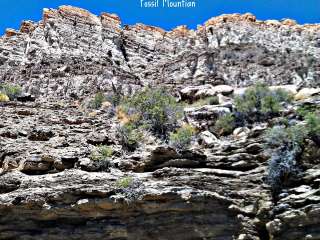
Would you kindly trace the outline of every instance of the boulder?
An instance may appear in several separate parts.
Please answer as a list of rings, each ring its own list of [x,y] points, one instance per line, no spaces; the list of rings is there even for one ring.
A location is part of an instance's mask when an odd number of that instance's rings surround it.
[[[246,127],[238,127],[240,128],[236,128],[233,132],[233,136],[236,138],[244,138],[248,137],[248,136],[250,133],[250,129],[249,129]]]
[[[103,103],[102,101],[101,109],[104,110],[110,109],[112,107],[112,103],[111,103],[108,101],[104,101]]]
[[[31,157],[22,162],[21,171],[28,174],[44,174],[49,172],[52,168],[53,163],[52,162],[44,161],[43,160],[41,156],[37,155],[32,155]]]
[[[201,85],[199,86],[189,86],[184,88],[179,91],[181,98],[182,101],[187,100],[195,100],[196,98],[196,94],[200,91],[210,91],[208,90],[212,89],[212,85]]]
[[[230,95],[234,90],[234,88],[228,85],[216,85],[218,86],[213,86],[209,88],[201,89],[198,90],[195,94],[195,96],[197,99],[202,98],[214,96],[217,96],[218,94],[225,95]]]
[[[194,86],[190,86],[186,87],[181,90],[180,91],[181,100],[186,100],[193,101],[199,99],[213,96],[217,96],[219,94],[226,95],[230,95],[234,90],[235,89],[231,86],[227,85],[219,85],[215,86],[207,84],[207,85]]]
[[[239,88],[235,88],[233,94],[235,96],[240,96],[244,95],[247,88],[248,87],[243,87]]]
[[[318,95],[320,92],[320,88],[304,88],[300,90],[294,97],[294,99],[298,101],[298,100],[302,100],[310,98],[315,95]]]
[[[92,132],[94,133],[90,133],[87,138],[87,143],[94,145],[99,145],[110,144],[111,139],[110,141],[108,134],[104,132]]]
[[[219,143],[219,141],[216,136],[209,131],[203,131],[205,132],[201,132],[198,137],[199,137],[199,140],[200,144],[201,144],[207,147],[213,147],[218,141]]]
[[[216,115],[218,115],[220,113],[221,109],[222,108],[210,105],[204,105],[206,106],[194,107],[188,107],[184,109],[184,111],[187,115],[191,117],[191,116],[195,118],[199,118],[205,117],[211,115],[212,112],[217,113]],[[226,111],[228,111],[228,110],[224,109]]]
[[[210,105],[204,105],[206,106],[197,107],[193,107],[185,108],[184,111],[186,117],[188,122],[193,125],[199,128],[201,128],[209,126],[214,124],[214,123],[219,117],[231,112],[229,108],[225,107]]]
[[[110,163],[108,160],[96,161],[91,160],[88,158],[83,158],[79,160],[79,165],[82,170],[90,172],[108,171],[109,167],[110,167]]]

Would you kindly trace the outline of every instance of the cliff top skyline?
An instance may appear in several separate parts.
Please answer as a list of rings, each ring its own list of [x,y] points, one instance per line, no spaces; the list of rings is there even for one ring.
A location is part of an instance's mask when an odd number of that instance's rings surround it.
[[[267,1],[263,0],[256,0],[252,1],[242,0],[193,0],[195,7],[181,7],[175,8],[164,5],[163,0],[159,0],[158,6],[154,7],[145,7],[148,6],[141,3],[151,2],[153,1],[130,0],[132,1],[116,0],[106,1],[102,0],[45,0],[41,1],[33,0],[28,1],[18,0],[5,0],[0,2],[0,33],[3,34],[6,28],[10,28],[19,29],[21,21],[26,20],[40,21],[43,8],[56,8],[61,5],[71,5],[89,10],[91,12],[98,15],[103,12],[115,13],[120,16],[123,25],[131,25],[137,23],[142,23],[159,27],[169,31],[179,25],[187,25],[188,28],[195,29],[198,24],[202,24],[211,17],[231,13],[243,13],[250,12],[262,20],[273,19],[280,20],[284,18],[290,18],[296,20],[299,24],[310,23],[320,23],[320,17],[317,11],[320,7],[320,2],[316,0],[309,0],[302,5],[299,0],[271,0]],[[170,2],[177,2],[178,0],[172,1]],[[183,2],[192,2],[185,0]]]

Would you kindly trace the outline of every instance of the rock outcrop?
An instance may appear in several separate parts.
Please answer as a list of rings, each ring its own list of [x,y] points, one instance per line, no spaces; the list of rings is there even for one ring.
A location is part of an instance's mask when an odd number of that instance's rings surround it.
[[[97,17],[85,10],[63,5],[58,9],[44,9],[42,20],[37,23],[25,21],[18,32],[9,28],[0,41],[0,80],[9,83],[15,83],[23,86],[23,94],[14,101],[0,101],[0,239],[53,239],[148,240],[152,239],[167,240],[232,240],[281,240],[320,239],[320,155],[317,143],[309,139],[301,155],[302,176],[294,185],[287,186],[275,200],[265,180],[268,164],[263,135],[272,122],[258,122],[236,129],[228,136],[219,136],[210,129],[219,117],[231,113],[234,108],[233,97],[243,94],[245,88],[258,81],[265,82],[274,89],[283,88],[296,95],[296,100],[280,113],[294,121],[302,121],[293,110],[299,107],[318,108],[319,103],[320,51],[320,25],[298,25],[293,20],[273,21],[259,21],[252,15],[225,15],[211,19],[196,30],[180,27],[168,32],[158,28],[140,24],[122,27],[119,16],[104,13]],[[144,86],[161,86],[169,88],[181,100],[188,100],[192,103],[200,98],[216,96],[218,103],[184,107],[184,119],[200,131],[189,149],[177,150],[151,135],[133,152],[123,151],[117,132],[119,121],[111,103],[106,101],[102,108],[89,112],[85,104],[90,96],[98,91],[107,92],[115,89],[125,96]],[[91,154],[102,145],[112,147],[112,152],[105,162],[96,161]]]
[[[263,177],[265,170],[265,163],[262,159],[260,143],[254,139],[250,139],[215,145],[212,149],[196,149],[178,153],[172,148],[164,146],[157,146],[118,156],[117,149],[117,140],[113,134],[116,120],[108,118],[107,112],[100,112],[96,117],[89,117],[79,110],[75,109],[71,103],[42,103],[41,106],[32,103],[9,103],[1,108],[3,120],[0,130],[0,164],[2,172],[0,179],[0,239],[64,239],[67,234],[73,239],[172,239],[172,235],[176,239],[232,239],[242,234],[248,233],[258,239],[260,232],[265,232],[263,219],[253,224],[249,223],[259,211],[265,211],[258,201],[271,202],[268,186],[263,186]],[[112,145],[115,152],[109,163],[115,167],[109,172],[100,172],[90,165],[90,152],[99,144]],[[132,188],[119,186],[118,180],[129,176],[139,185]]]
[[[63,6],[58,9],[44,9],[42,21],[36,23],[28,21],[22,23],[19,32],[9,29],[0,40],[0,79],[23,84],[26,91],[38,95],[68,97],[79,97],[99,89],[106,90],[111,89],[112,83],[123,86],[124,91],[144,85],[156,85],[160,83],[172,87],[180,88],[184,85],[227,84],[236,87],[248,86],[257,81],[263,81],[273,85],[293,84],[308,87],[315,87],[319,81],[320,30],[318,25],[298,25],[292,20],[276,21],[257,21],[253,15],[225,15],[210,19],[196,30],[189,30],[185,27],[180,27],[168,32],[158,28],[139,24],[132,26],[121,27],[121,20],[115,15],[103,13],[98,17],[84,10],[68,6]]]

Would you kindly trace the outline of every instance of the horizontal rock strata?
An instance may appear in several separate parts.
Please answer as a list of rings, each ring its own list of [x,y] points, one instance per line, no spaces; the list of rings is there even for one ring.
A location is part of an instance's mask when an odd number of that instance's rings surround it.
[[[275,21],[257,21],[253,15],[225,15],[210,19],[196,30],[190,30],[182,26],[170,31],[165,31],[159,28],[139,24],[121,27],[121,20],[115,15],[105,13],[96,16],[84,10],[68,6],[63,6],[58,9],[44,9],[42,21],[36,23],[28,21],[22,23],[19,31],[8,29],[6,33],[0,40],[0,79],[22,84],[28,92],[38,95],[67,97],[74,96],[81,96],[99,89],[106,90],[111,89],[112,82],[123,86],[123,90],[133,89],[139,86],[162,84],[171,87],[182,88],[181,84],[195,85],[210,84],[227,84],[238,87],[250,85],[257,81],[267,82],[271,85],[292,84],[307,86],[315,86],[319,81],[320,30],[318,25],[298,25],[293,20]]]
[[[216,134],[212,128],[218,117],[230,113],[234,108],[234,97],[243,94],[246,87],[258,81],[265,82],[274,89],[283,88],[294,94],[296,99],[281,112],[282,116],[297,120],[295,110],[299,107],[319,108],[320,46],[320,25],[298,25],[293,20],[273,21],[260,21],[250,14],[223,15],[209,20],[195,31],[182,26],[170,31],[141,24],[122,26],[119,16],[106,13],[96,16],[85,10],[69,6],[63,6],[57,9],[44,9],[42,21],[36,23],[29,21],[23,22],[19,31],[8,29],[0,41],[0,82],[22,85],[24,95],[13,101],[0,102],[0,240],[52,239],[143,240],[157,239],[162,240],[281,240],[320,239],[320,196],[319,192],[320,174],[320,153],[317,145],[309,138],[301,157],[302,176],[293,186],[287,186],[275,201],[266,180],[268,160],[262,135],[277,119],[237,128],[227,137]],[[118,91],[122,94],[129,94],[144,86],[165,86],[190,105],[184,108],[185,120],[199,129],[198,138],[189,149],[178,151],[150,135],[135,152],[124,151],[116,133],[119,122],[109,101],[99,109],[89,112],[86,104],[96,92]],[[113,151],[105,162],[95,161],[91,154],[102,145],[111,147]],[[210,96],[212,102],[205,101]],[[196,105],[199,100],[204,104]]]

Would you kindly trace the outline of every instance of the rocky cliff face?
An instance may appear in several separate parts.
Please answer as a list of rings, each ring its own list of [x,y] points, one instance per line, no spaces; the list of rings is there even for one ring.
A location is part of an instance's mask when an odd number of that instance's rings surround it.
[[[256,123],[247,128],[240,128],[228,137],[217,138],[209,132],[210,122],[214,122],[221,112],[231,112],[233,102],[229,94],[258,81],[263,81],[270,85],[284,85],[294,93],[302,87],[315,87],[319,85],[320,63],[320,30],[318,25],[297,25],[293,20],[275,21],[257,21],[253,15],[226,15],[211,19],[194,31],[179,27],[169,32],[161,29],[140,24],[122,27],[119,17],[105,13],[98,17],[84,10],[64,5],[57,10],[44,9],[43,20],[37,23],[23,22],[19,31],[9,30],[0,40],[0,79],[7,83],[19,83],[28,92],[38,97],[35,102],[15,102],[1,103],[0,144],[0,239],[74,239],[147,240],[151,239],[168,240],[195,240],[199,239],[226,240],[230,239],[245,240],[279,240],[320,239],[319,150],[313,141],[309,141],[302,155],[303,175],[299,181],[283,190],[278,200],[274,201],[269,187],[265,182],[268,156],[264,153],[263,134],[271,122]],[[134,152],[123,152],[115,132],[118,120],[106,107],[88,114],[76,99],[82,99],[98,91],[109,92],[113,85],[125,94],[142,87],[163,85],[173,90],[180,90],[180,97],[188,98],[203,94],[220,95],[218,106],[208,105],[185,109],[186,118],[200,129],[198,140],[189,150],[178,151],[151,136]],[[292,110],[300,106],[318,107],[320,89],[315,88],[304,91],[304,100],[292,104],[283,111],[284,116],[296,117]],[[91,151],[101,144],[111,146],[114,152],[106,169],[90,159]],[[229,84],[216,89],[212,86]]]
[[[257,21],[253,15],[226,15],[211,19],[196,30],[189,30],[182,26],[168,32],[161,29],[140,24],[122,27],[120,19],[116,16],[105,13],[98,17],[84,10],[62,5],[58,10],[48,9],[43,10],[43,20],[37,23],[27,21],[23,22],[19,31],[7,30],[5,36],[0,39],[0,79],[22,83],[27,91],[37,94],[56,96],[82,95],[100,88],[108,89],[111,81],[134,88],[145,84],[155,85],[160,83],[180,88],[182,84],[200,85],[205,83],[212,84],[229,84],[233,86],[246,86],[258,81],[264,81],[271,85],[290,84],[313,86],[317,85],[319,74],[320,31],[318,25],[297,25],[293,20],[275,21]]]

